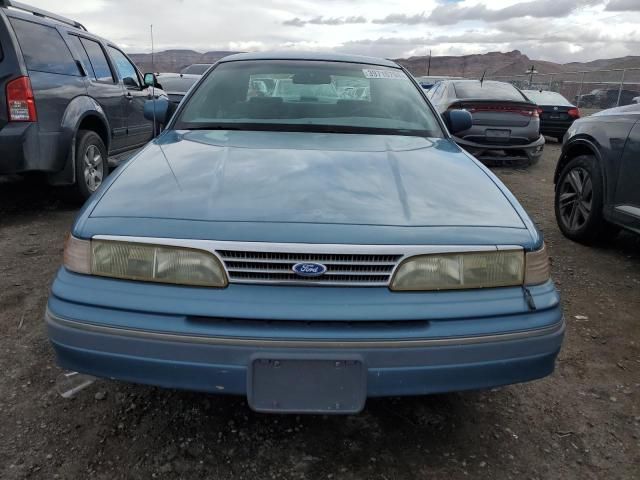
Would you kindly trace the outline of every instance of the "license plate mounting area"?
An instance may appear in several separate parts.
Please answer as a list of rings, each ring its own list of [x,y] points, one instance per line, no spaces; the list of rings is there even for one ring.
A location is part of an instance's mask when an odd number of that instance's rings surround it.
[[[252,359],[249,366],[247,380],[247,394],[249,405],[252,409],[259,412],[276,413],[348,414],[361,412],[366,400],[366,368],[361,358],[355,356],[321,357],[313,357],[278,355],[261,355]]]

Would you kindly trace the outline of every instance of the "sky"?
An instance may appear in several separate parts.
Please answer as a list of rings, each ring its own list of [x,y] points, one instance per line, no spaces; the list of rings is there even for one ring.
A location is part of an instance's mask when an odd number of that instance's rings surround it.
[[[156,51],[179,48],[199,51],[226,50],[254,51],[261,50],[314,50],[343,52],[395,58],[423,55],[431,49],[433,55],[454,55],[519,50],[533,59],[565,63],[640,54],[640,0],[315,0],[64,0],[24,0],[28,3],[78,20],[90,30],[118,44],[130,53],[150,51],[150,25],[153,24]]]

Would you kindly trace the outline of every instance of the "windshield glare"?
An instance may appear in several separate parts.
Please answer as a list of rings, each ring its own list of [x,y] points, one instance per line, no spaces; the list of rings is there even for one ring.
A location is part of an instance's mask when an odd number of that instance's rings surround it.
[[[441,137],[443,133],[437,120],[418,90],[403,71],[394,68],[339,62],[305,61],[239,61],[220,64],[207,76],[188,100],[174,126],[175,129],[217,128],[319,131],[334,131],[344,133],[369,131],[376,133]]]

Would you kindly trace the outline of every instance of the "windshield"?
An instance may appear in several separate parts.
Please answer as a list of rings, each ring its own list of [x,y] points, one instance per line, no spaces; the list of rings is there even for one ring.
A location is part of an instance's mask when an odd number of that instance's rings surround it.
[[[458,98],[463,99],[473,99],[515,101],[522,102],[527,101],[525,97],[512,85],[508,83],[491,81],[485,81],[481,83],[480,81],[462,81],[458,82],[454,82],[454,87]]]
[[[341,133],[371,133],[441,137],[443,133],[437,120],[418,90],[403,71],[395,68],[339,62],[309,61],[239,61],[219,64],[203,81],[185,105],[175,124],[175,129],[229,129],[336,132]]]
[[[573,106],[569,101],[560,94],[555,92],[548,91],[526,90],[524,92],[527,97],[534,102],[539,105],[548,105],[569,106]]]

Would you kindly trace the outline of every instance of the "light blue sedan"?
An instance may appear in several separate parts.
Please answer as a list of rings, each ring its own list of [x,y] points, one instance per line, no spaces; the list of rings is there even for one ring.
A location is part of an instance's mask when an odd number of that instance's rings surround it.
[[[222,60],[195,85],[174,113],[166,100],[149,101],[146,114],[166,126],[163,133],[111,176],[82,209],[65,246],[64,263],[53,284],[46,314],[49,335],[61,367],[102,377],[166,387],[247,396],[250,407],[263,412],[352,413],[362,409],[367,397],[423,394],[485,388],[532,380],[552,374],[565,330],[559,294],[550,278],[549,262],[541,234],[508,189],[478,161],[455,144],[450,134],[470,128],[471,117],[466,111],[449,111],[439,117],[414,79],[392,61],[358,56],[262,53],[233,55]],[[284,79],[296,86],[294,95],[253,88],[257,80],[271,86]],[[357,97],[339,94],[355,89],[364,92]]]

